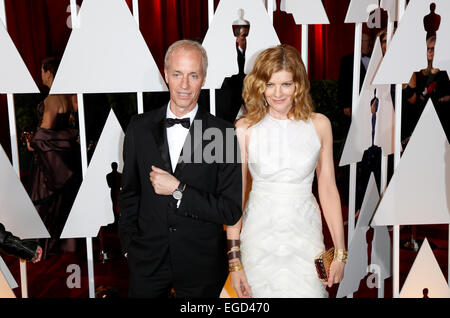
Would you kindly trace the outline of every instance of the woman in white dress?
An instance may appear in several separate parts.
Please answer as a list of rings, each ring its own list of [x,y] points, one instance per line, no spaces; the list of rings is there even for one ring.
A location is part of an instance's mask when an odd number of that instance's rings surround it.
[[[228,251],[232,286],[239,297],[275,298],[300,297],[328,297],[326,287],[342,281],[346,258],[345,241],[340,199],[335,180],[333,157],[333,141],[330,121],[324,115],[312,112],[313,106],[309,91],[310,86],[306,71],[298,51],[287,44],[265,50],[257,57],[253,71],[245,78],[243,95],[246,106],[246,113],[236,124],[243,163],[243,199],[245,210],[242,218],[236,225],[227,227]],[[319,280],[313,259],[325,250],[320,210],[311,189],[315,171],[317,175],[319,200],[335,247],[335,256],[330,269],[329,281],[323,283]],[[246,195],[248,170],[252,178],[251,191],[247,199]]]

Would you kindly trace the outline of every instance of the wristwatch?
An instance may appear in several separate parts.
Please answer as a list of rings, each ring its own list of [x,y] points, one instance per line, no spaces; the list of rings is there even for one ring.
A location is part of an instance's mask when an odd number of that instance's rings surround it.
[[[172,194],[173,198],[177,200],[181,200],[183,193],[184,189],[185,191],[186,184],[180,181],[179,185],[178,185],[177,189],[174,190]]]

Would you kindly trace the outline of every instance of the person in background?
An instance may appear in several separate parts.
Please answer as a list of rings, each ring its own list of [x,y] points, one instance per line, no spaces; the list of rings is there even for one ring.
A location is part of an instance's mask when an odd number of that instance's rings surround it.
[[[0,249],[9,254],[31,262],[36,263],[40,261],[42,256],[42,249],[36,241],[30,240],[22,240],[11,233],[7,231],[2,223],[0,223]]]
[[[347,117],[351,118],[353,83],[353,67],[354,53],[345,56],[341,59],[339,75],[338,82],[338,101],[344,113]],[[370,34],[366,32],[362,33],[361,54],[360,77],[359,91],[361,90],[365,77],[367,70],[369,64],[373,46],[373,42],[372,38]]]
[[[29,194],[52,238],[43,240],[43,258],[61,251],[75,251],[75,239],[70,239],[60,243],[59,239],[77,193],[81,180],[80,148],[78,141],[78,129],[71,127],[70,118],[72,107],[70,95],[56,95],[49,95],[37,106],[38,120],[38,126],[36,132],[31,138],[26,140],[28,150],[33,152],[33,159],[30,176]],[[59,64],[59,58],[47,58],[42,62],[41,75],[43,84],[50,89],[53,83]]]
[[[433,63],[435,51],[436,37],[432,36],[426,41],[427,47],[427,68],[413,73],[409,82],[403,89],[404,105],[408,112],[408,118],[406,122],[407,136],[402,142],[405,147],[430,97],[448,139],[450,135],[450,84],[447,72],[434,67]]]

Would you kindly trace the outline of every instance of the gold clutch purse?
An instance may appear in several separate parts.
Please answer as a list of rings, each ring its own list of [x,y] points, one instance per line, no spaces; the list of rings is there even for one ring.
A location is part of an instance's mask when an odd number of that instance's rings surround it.
[[[334,256],[334,248],[331,248],[327,250],[318,255],[314,260],[319,279],[324,282],[328,281],[330,266],[333,260]]]

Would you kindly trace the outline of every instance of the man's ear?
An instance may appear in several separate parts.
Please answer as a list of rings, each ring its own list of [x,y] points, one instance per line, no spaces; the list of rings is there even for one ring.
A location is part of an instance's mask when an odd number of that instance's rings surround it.
[[[205,73],[203,80],[201,88],[202,87],[203,88],[206,82],[206,76],[207,76]]]

